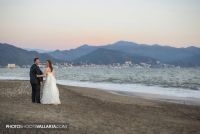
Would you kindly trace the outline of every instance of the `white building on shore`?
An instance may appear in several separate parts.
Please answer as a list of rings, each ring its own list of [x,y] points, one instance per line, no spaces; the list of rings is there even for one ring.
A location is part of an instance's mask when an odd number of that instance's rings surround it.
[[[16,68],[16,65],[14,64],[8,64],[7,67],[10,68]]]

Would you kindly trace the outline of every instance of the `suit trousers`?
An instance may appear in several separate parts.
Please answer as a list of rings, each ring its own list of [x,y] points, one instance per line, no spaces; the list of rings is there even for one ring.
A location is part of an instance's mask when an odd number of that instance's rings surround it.
[[[32,88],[32,102],[35,103],[40,103],[40,89],[41,85],[39,84],[31,84]]]

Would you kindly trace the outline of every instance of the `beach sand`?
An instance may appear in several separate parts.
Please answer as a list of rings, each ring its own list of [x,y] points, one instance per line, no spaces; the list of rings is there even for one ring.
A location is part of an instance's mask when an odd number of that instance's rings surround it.
[[[17,133],[21,134],[27,132],[31,134],[38,133],[60,133],[67,134],[65,133],[74,134],[200,134],[200,106],[179,104],[167,102],[145,99],[141,97],[133,96],[126,96],[110,93],[102,90],[87,88],[67,86],[58,85],[60,93],[61,105],[46,105],[36,104],[31,102],[31,89],[29,81],[18,81],[0,80],[0,119],[1,127],[0,129],[1,133]],[[62,129],[58,130],[54,129],[6,129],[4,124],[14,124],[17,123],[31,124],[36,123],[69,123],[69,129]]]

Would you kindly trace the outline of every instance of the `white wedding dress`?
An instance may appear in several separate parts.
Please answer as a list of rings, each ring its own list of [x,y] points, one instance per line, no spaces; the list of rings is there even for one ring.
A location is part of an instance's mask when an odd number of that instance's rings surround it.
[[[42,97],[41,99],[41,103],[44,104],[61,104],[59,97],[59,91],[56,84],[56,80],[54,75],[53,72],[48,72],[46,78],[46,80],[44,84]]]

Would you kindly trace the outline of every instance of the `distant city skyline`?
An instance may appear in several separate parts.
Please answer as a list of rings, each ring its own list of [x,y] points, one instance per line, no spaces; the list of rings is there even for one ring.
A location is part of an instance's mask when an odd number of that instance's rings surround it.
[[[0,0],[0,16],[1,20],[0,27],[0,42],[12,44],[22,48],[32,48],[52,50],[59,49],[68,49],[75,48],[84,44],[94,45],[98,46],[116,42],[121,40],[135,42],[141,44],[147,44],[151,45],[154,44],[167,45],[175,47],[184,47],[193,46],[200,47],[200,1],[198,0],[106,0],[30,0]]]

